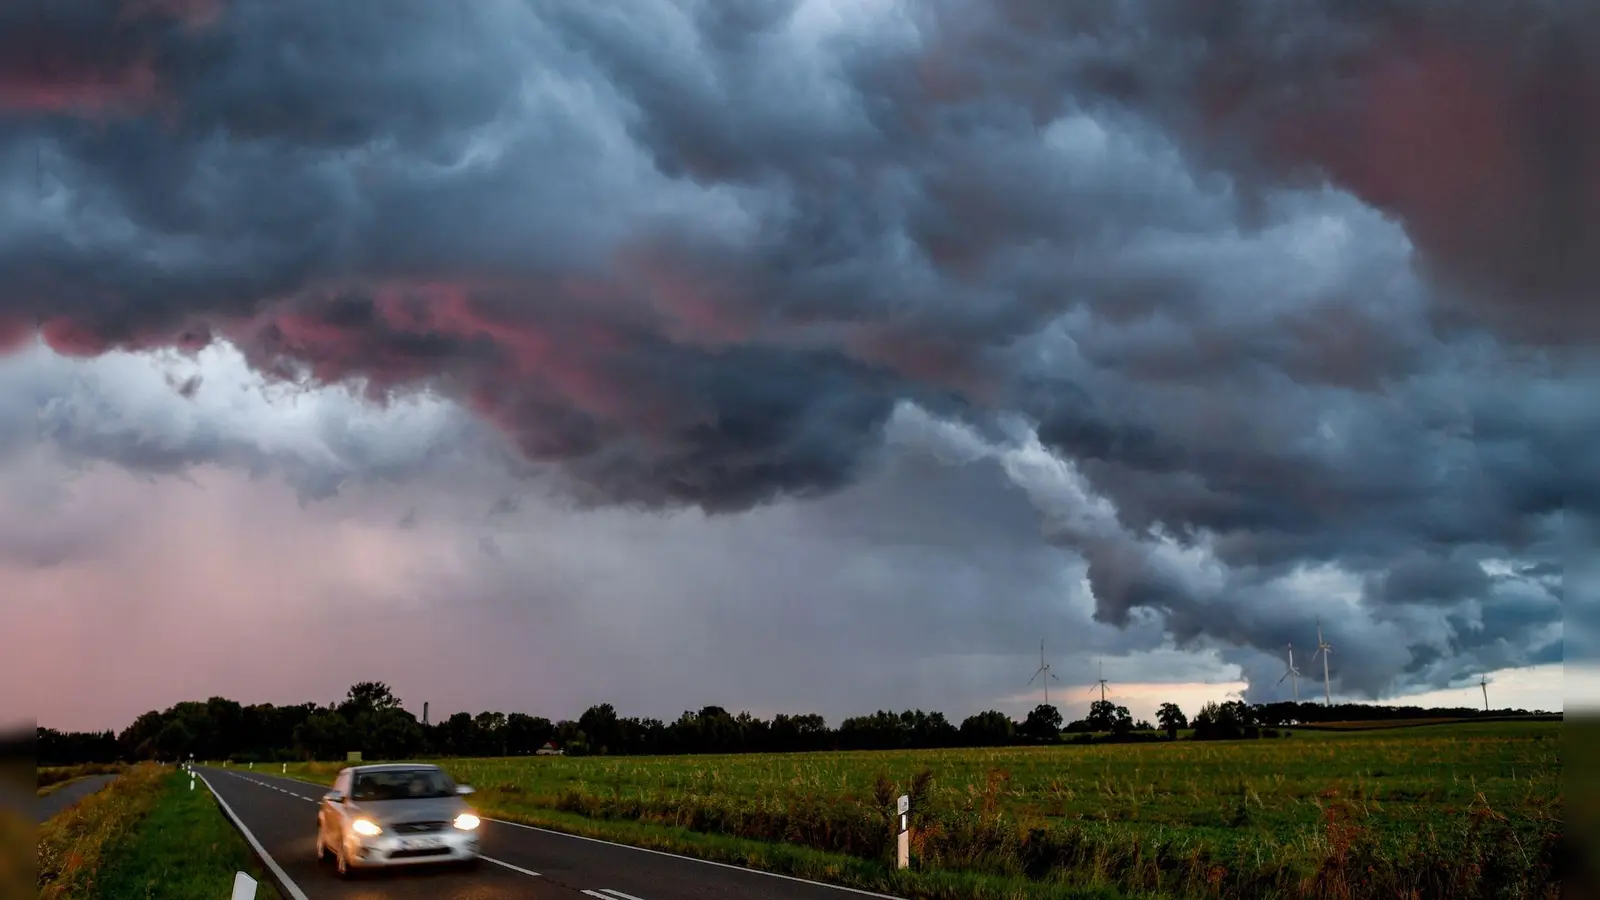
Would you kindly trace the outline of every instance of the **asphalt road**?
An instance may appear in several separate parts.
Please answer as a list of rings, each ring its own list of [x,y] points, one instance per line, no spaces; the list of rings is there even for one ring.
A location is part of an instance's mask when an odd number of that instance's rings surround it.
[[[36,798],[37,822],[42,823],[65,809],[84,797],[97,791],[114,779],[116,775],[97,775],[87,777],[67,785],[45,796]]]
[[[285,900],[376,900],[380,898],[414,898],[418,900],[501,900],[505,898],[600,898],[604,900],[847,900],[885,895],[835,887],[487,819],[480,828],[483,858],[475,871],[419,866],[359,874],[349,882],[340,880],[330,865],[315,862],[316,803],[326,788],[256,772],[201,767],[196,769],[242,826],[247,836],[293,886]]]

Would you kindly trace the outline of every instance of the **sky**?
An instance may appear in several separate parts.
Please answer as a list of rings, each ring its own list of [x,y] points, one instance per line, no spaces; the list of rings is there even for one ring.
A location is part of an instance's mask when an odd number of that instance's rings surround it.
[[[21,0],[0,8],[0,657],[7,717],[63,728],[122,728],[141,712],[218,694],[249,703],[332,702],[357,680],[385,680],[409,707],[575,717],[594,702],[661,719],[704,706],[842,716],[901,708],[1026,713],[1044,640],[1055,702],[1078,719],[1102,665],[1114,699],[1147,718],[1162,700],[1286,699],[1291,644],[1304,697],[1320,695],[1319,623],[1335,700],[1477,705],[1484,673],[1496,706],[1595,706],[1600,460],[1580,437],[1600,433],[1600,61],[1600,15],[1590,3],[1460,4],[1438,0],[1057,3],[1052,0],[631,0],[619,5],[527,0]]]

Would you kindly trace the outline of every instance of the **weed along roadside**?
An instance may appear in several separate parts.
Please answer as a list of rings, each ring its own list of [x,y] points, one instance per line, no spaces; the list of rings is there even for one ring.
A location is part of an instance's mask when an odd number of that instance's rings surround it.
[[[38,837],[38,884],[40,900],[112,900],[116,898],[152,896],[175,900],[213,900],[230,897],[237,872],[244,871],[259,882],[256,900],[281,900],[262,873],[243,842],[206,790],[190,790],[188,775],[171,767],[144,764],[128,768],[117,780],[40,825]]]
[[[479,788],[478,806],[496,818],[909,897],[1052,897],[1094,892],[1192,897],[1550,897],[1555,856],[1562,834],[1560,726],[1551,722],[1318,735],[1299,740],[954,750],[662,757],[560,757],[438,760],[456,777]],[[289,775],[327,784],[342,763],[289,764]],[[899,796],[907,796],[907,868],[898,870]]]
[[[88,764],[72,766],[40,767],[35,770],[36,794],[40,797],[48,796],[68,786],[87,778],[102,775],[116,776],[127,770],[127,765],[122,763],[109,763],[107,764]]]

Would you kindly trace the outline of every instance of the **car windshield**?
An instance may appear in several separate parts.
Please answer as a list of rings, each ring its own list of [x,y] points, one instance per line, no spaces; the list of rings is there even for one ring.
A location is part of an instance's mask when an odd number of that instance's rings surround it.
[[[454,795],[454,785],[441,769],[409,769],[358,773],[354,781],[352,799],[359,801],[373,801],[419,799],[448,797]]]

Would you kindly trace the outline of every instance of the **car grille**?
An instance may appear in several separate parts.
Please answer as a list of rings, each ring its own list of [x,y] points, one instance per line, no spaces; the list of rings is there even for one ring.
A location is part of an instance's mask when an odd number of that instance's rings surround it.
[[[388,859],[400,859],[451,855],[452,851],[446,847],[421,850],[401,850],[388,853]]]
[[[438,832],[444,830],[451,823],[443,821],[427,821],[423,822],[402,823],[393,825],[392,830],[398,834],[413,834]]]

